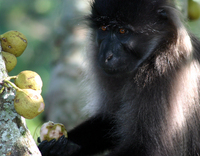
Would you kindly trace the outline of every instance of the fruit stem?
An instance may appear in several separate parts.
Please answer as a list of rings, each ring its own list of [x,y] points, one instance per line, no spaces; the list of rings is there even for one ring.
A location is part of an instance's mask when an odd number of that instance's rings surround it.
[[[13,83],[6,79],[3,81],[11,85],[13,88],[17,90],[22,90]],[[4,85],[6,85],[5,83]]]
[[[4,90],[4,86],[3,86],[0,91],[0,95]]]
[[[16,76],[10,76],[6,78],[5,79],[5,80],[16,79],[18,77]]]

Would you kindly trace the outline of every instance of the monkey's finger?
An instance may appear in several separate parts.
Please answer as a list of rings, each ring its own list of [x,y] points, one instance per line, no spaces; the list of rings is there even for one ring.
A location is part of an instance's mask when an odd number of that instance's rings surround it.
[[[51,155],[56,155],[61,156],[59,155],[66,156],[70,156],[75,154],[79,152],[80,148],[80,146],[74,143],[69,140],[63,135],[63,136],[59,138],[57,142],[55,144],[53,148],[51,149],[50,154]]]
[[[57,156],[59,152],[63,152],[63,149],[62,148],[66,146],[63,144],[63,143],[65,139],[65,136],[64,135],[62,136],[58,139],[59,140],[55,142],[54,147],[48,152],[52,155],[53,155],[57,154]]]
[[[39,136],[37,139],[38,144],[39,143],[41,143],[41,140]]]
[[[52,140],[49,142],[45,140],[40,143],[38,147],[42,155],[43,156],[49,156],[49,152],[50,150],[54,145],[56,141],[54,138],[53,140]]]

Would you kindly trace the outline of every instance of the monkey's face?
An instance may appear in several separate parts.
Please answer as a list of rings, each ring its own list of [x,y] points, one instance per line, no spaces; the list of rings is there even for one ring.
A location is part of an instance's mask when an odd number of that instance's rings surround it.
[[[134,0],[135,2],[128,0],[123,1],[119,0],[112,0],[108,1],[104,0],[96,0],[93,5],[92,14],[90,18],[91,26],[95,33],[95,37],[97,50],[96,59],[100,68],[108,74],[113,75],[123,75],[132,73],[136,71],[140,65],[152,55],[159,49],[162,43],[167,41],[170,33],[170,23],[167,16],[167,12],[163,9],[155,5],[159,4],[151,3],[144,3],[149,5],[147,6],[143,6],[143,1],[138,1]]]
[[[123,74],[132,72],[147,58],[149,57],[156,47],[158,42],[160,38],[154,35],[150,35],[139,27],[139,31],[133,30],[132,29],[134,28],[128,25],[101,25],[97,31],[96,40],[97,40],[98,52],[98,62],[100,66],[106,73],[111,74],[118,74],[116,75]]]

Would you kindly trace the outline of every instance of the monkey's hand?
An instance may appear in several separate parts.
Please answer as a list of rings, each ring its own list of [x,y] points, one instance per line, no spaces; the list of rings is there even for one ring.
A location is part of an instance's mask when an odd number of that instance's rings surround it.
[[[57,141],[54,139],[50,141],[49,142],[45,140],[40,143],[38,147],[42,155],[43,156],[62,156],[60,155],[65,156],[76,156],[78,153],[80,149],[80,146],[74,143],[69,140],[63,135],[63,136],[58,139]]]

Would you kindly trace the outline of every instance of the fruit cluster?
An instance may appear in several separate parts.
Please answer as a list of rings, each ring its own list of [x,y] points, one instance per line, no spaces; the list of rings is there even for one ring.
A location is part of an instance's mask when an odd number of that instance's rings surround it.
[[[17,63],[17,61],[16,57],[18,57],[23,53],[27,46],[27,38],[21,33],[17,31],[9,31],[1,35],[0,36],[1,45],[3,52],[2,50],[3,59],[4,59],[7,71],[9,72],[13,70]]]
[[[9,87],[12,86],[15,90],[16,88],[16,93],[14,101],[14,106],[17,113],[25,118],[30,119],[34,118],[35,117],[44,111],[44,107],[45,107],[44,101],[41,95],[42,87],[43,84],[41,78],[37,73],[32,71],[27,70],[21,72],[16,76],[6,77],[8,78],[4,79],[3,86],[0,91],[0,95],[3,92],[5,87]],[[16,57],[20,56],[24,51],[27,45],[27,40],[25,36],[21,33],[17,31],[9,31],[0,36],[0,39],[2,48],[2,52],[3,58],[5,62],[7,71],[9,72],[16,66],[17,62],[17,61]],[[9,80],[14,79],[14,83]]]
[[[35,117],[44,111],[45,104],[43,99],[41,95],[42,85],[43,84],[41,79],[39,75],[35,72],[27,70],[21,72],[16,76],[7,77],[4,81],[4,86],[9,87],[8,84],[10,84],[15,90],[16,88],[16,94],[14,100],[14,106],[17,113],[27,119],[31,119]],[[14,83],[11,82],[10,79],[14,79]],[[4,88],[2,88],[0,92],[0,93],[3,92]]]

